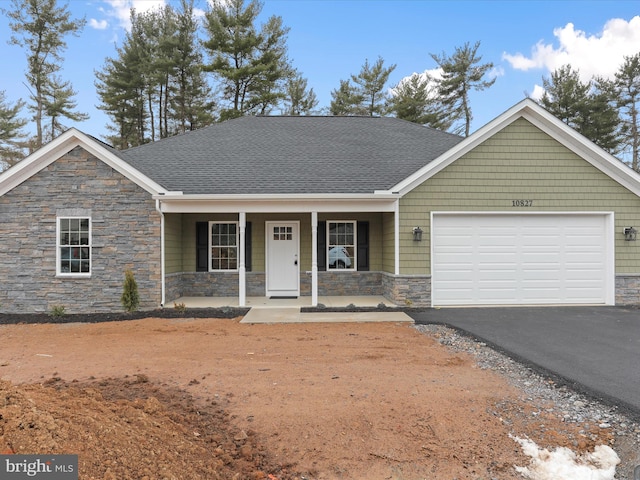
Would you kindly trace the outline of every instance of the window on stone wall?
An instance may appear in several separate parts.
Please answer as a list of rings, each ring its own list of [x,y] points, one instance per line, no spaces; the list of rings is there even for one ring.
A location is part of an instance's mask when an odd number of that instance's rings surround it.
[[[356,221],[327,221],[327,270],[355,270],[357,264],[355,259],[356,245]]]
[[[87,276],[91,274],[91,219],[88,217],[59,217],[57,223],[57,273],[60,275],[85,275]]]
[[[211,231],[210,260],[211,270],[238,270],[238,255],[239,231],[237,222],[224,223],[212,222],[210,224]]]

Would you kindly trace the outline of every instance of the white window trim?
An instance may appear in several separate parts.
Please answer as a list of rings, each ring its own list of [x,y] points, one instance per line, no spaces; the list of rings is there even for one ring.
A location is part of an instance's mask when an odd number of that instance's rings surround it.
[[[67,278],[89,278],[92,274],[93,260],[92,237],[92,217],[87,215],[78,216],[70,215],[68,216],[62,215],[57,217],[56,222],[56,276]],[[76,219],[80,220],[85,219],[89,219],[89,232],[88,245],[82,245],[78,248],[89,248],[89,272],[63,272],[61,269],[61,248],[63,247],[60,243],[60,224],[63,219],[71,220]]]
[[[240,227],[238,221],[209,221],[208,236],[208,271],[211,272],[221,273],[228,272],[239,272],[240,260]],[[237,262],[236,260],[237,266],[235,269],[212,269],[212,251],[213,247],[212,238],[212,229],[213,225],[232,225],[230,224],[236,225],[236,238]]]
[[[357,220],[326,220],[326,271],[339,272],[346,271],[348,272],[357,271],[357,267],[358,263],[357,258]],[[330,235],[330,223],[353,223],[353,236],[354,240],[353,249],[354,249],[352,266],[349,268],[337,269],[339,268],[331,268],[329,264],[329,253],[331,246],[329,241]]]

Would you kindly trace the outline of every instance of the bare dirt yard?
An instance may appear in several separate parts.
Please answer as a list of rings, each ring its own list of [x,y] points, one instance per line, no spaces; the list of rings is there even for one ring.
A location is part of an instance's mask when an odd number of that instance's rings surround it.
[[[471,355],[452,351],[410,324],[364,323],[244,325],[237,319],[146,319],[115,322],[21,325],[0,325],[0,452],[5,453],[78,453],[80,478],[105,480],[206,479],[522,479],[513,467],[530,462],[510,435],[529,438],[544,447],[566,446],[578,452],[591,451],[596,444],[613,444],[612,431],[593,424],[566,423],[557,412],[531,400],[498,373],[478,367]]]

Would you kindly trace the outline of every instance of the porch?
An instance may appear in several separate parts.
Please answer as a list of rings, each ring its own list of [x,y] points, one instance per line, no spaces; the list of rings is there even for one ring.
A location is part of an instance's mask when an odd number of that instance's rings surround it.
[[[343,323],[384,322],[410,322],[414,321],[403,311],[391,309],[385,311],[363,312],[350,311],[346,312],[302,312],[301,307],[311,307],[311,297],[285,298],[247,297],[246,306],[252,309],[241,319],[241,323],[255,324],[260,323]],[[337,308],[350,306],[361,307],[377,307],[383,304],[387,307],[396,307],[382,296],[325,296],[319,298],[319,303],[329,308]],[[188,308],[206,308],[239,307],[238,297],[182,297],[173,302],[177,304],[183,304]]]
[[[377,307],[382,304],[386,307],[396,307],[396,305],[383,296],[371,295],[373,296],[318,296],[318,303],[328,308],[344,308],[352,305],[356,307]],[[290,307],[299,309],[302,307],[312,307],[312,297],[308,296],[300,296],[296,298],[273,298],[262,296],[253,296],[251,297],[246,297],[245,307],[256,308],[286,308]],[[235,296],[224,297],[184,296],[177,299],[164,307],[171,307],[175,304],[184,304],[188,308],[206,308],[239,307],[239,298]]]

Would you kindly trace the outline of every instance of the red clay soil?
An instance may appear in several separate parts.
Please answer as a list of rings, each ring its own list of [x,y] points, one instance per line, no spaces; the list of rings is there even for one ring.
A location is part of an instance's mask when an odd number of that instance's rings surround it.
[[[244,325],[237,319],[148,319],[119,322],[0,326],[0,452],[78,454],[80,478],[108,480],[205,479],[520,479],[513,466],[529,464],[510,434],[530,438],[543,447],[568,446],[577,451],[592,450],[594,445],[613,441],[606,429],[578,432],[585,426],[565,423],[539,405],[531,404],[499,374],[478,368],[471,356],[453,352],[408,324],[371,323]]]

